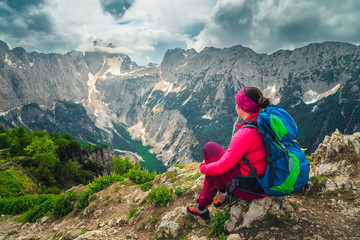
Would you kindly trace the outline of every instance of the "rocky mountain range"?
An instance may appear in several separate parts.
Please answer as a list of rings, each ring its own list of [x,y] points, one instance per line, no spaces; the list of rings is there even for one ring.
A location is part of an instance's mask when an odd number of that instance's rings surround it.
[[[28,53],[22,48],[9,49],[6,43],[0,41],[0,124],[10,127],[24,125],[31,129],[45,125],[45,121],[35,127],[36,120],[32,111],[24,112],[24,105],[35,103],[40,115],[54,110],[59,105],[72,107],[69,102],[82,105],[87,115],[80,118],[89,118],[84,126],[81,121],[71,117],[71,111],[66,110],[71,120],[65,121],[66,131],[71,131],[73,136],[92,142],[109,142],[116,148],[121,149],[133,139],[138,139],[144,145],[153,146],[150,150],[166,167],[178,163],[187,163],[202,160],[202,146],[209,141],[215,141],[225,147],[229,144],[236,116],[234,101],[235,94],[243,85],[256,85],[264,91],[265,96],[271,97],[274,104],[278,104],[290,112],[299,126],[298,140],[302,146],[309,149],[308,155],[314,151],[324,137],[338,129],[346,134],[360,131],[360,47],[346,43],[334,42],[314,43],[292,51],[280,50],[272,54],[259,54],[248,48],[242,46],[220,49],[209,47],[198,53],[194,50],[172,49],[167,51],[160,65],[154,64],[139,66],[124,54],[113,54],[98,52],[81,52],[73,51],[64,55],[54,54]],[[50,118],[55,126],[60,122],[55,118]],[[79,129],[87,128],[86,137]],[[125,129],[130,133],[131,137],[125,138]],[[73,126],[71,130],[68,122],[72,122]]]

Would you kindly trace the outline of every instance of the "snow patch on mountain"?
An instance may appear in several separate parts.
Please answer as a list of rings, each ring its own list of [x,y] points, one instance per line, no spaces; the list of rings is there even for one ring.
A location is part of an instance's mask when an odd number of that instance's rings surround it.
[[[117,57],[109,58],[107,59],[106,64],[107,64],[108,68],[104,74],[104,75],[108,74],[112,75],[117,76],[121,75],[121,69],[120,67],[124,59],[124,57],[118,56]]]
[[[192,97],[192,95],[190,95],[182,104],[183,107]]]
[[[337,92],[341,85],[339,84],[336,85],[336,86],[329,90],[325,92],[320,94],[315,91],[311,90],[308,91],[304,94],[303,99],[304,103],[307,104],[311,104],[316,102],[323,98],[328,96]]]
[[[90,73],[88,73],[88,80],[87,84],[88,88],[88,98],[85,102],[84,104],[89,112],[95,116],[96,118],[95,125],[100,128],[101,128],[109,133],[110,133],[110,131],[106,129],[110,127],[114,128],[110,120],[111,118],[108,114],[109,110],[107,106],[103,102],[98,99],[97,94],[98,96],[98,91],[96,88],[96,82],[99,78],[99,74],[103,71],[101,70],[100,72],[94,75]]]
[[[153,90],[158,90],[162,91],[166,93],[170,91],[171,91],[172,87],[173,84],[170,83],[165,81],[161,81],[159,82],[154,86]]]
[[[209,114],[211,113],[207,113],[207,114],[202,116],[203,120],[204,119],[212,120],[214,118]]]
[[[172,83],[164,81],[161,81],[154,85],[153,91],[154,90],[159,90],[165,93],[165,97],[168,93],[173,92],[179,92],[183,90],[180,86],[174,88],[174,83]]]
[[[16,68],[17,64],[16,66],[16,63],[13,62],[9,57],[7,53],[6,53],[4,62],[10,66],[11,67]]]
[[[318,106],[316,105],[312,108],[311,112],[315,112],[317,110]]]

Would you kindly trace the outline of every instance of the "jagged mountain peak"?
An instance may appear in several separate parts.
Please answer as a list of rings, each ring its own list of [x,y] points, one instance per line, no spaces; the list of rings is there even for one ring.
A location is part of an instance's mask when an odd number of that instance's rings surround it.
[[[9,49],[9,48],[7,44],[6,43],[6,42],[0,40],[0,49],[5,49],[7,52]]]
[[[175,78],[174,79],[174,75],[177,70],[177,69],[185,67],[187,63],[193,56],[197,54],[197,53],[194,49],[190,49],[186,50],[179,48],[174,48],[176,49],[171,49],[167,50],[162,61],[160,65],[162,76],[166,81],[173,82]]]
[[[83,54],[87,65],[92,74],[94,75],[104,68],[104,64],[107,64],[108,66],[107,70],[113,74],[118,75],[118,74],[130,71],[138,67],[136,63],[131,60],[130,57],[124,54],[120,53],[112,53],[95,51],[91,51],[89,52],[84,52]]]
[[[320,53],[331,54],[329,53],[336,54],[334,53],[348,54],[354,51],[359,51],[359,47],[355,45],[349,43],[341,42],[329,41],[325,41],[327,42],[317,43],[311,43],[301,48],[296,48],[296,49],[292,51],[295,55],[297,52],[301,52],[304,54],[310,54],[318,52]]]

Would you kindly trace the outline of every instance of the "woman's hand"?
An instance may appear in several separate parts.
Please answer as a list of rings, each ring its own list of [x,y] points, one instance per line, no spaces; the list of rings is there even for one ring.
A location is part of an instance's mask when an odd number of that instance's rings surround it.
[[[200,164],[199,169],[202,174],[206,174],[207,167],[205,163],[204,162]]]

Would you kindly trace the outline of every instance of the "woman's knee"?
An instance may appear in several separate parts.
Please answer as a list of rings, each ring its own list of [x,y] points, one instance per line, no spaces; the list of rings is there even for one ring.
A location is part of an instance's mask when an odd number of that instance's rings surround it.
[[[204,146],[203,151],[204,157],[214,158],[215,157],[221,157],[221,156],[225,150],[218,144],[214,142],[209,142]]]

